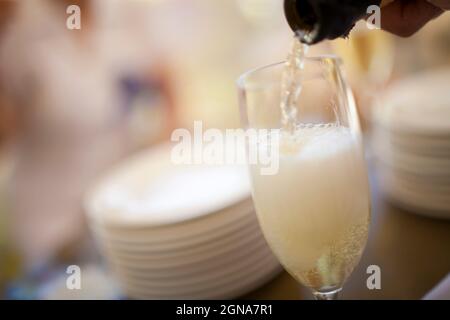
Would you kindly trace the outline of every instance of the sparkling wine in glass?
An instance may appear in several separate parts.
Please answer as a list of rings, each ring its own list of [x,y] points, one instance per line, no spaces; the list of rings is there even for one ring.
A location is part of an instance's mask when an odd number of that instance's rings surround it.
[[[248,138],[247,147],[265,152],[270,146],[270,141],[278,141],[278,156],[279,164],[277,172],[271,175],[263,175],[259,163],[249,165],[254,203],[261,228],[268,243],[282,265],[295,279],[311,289],[317,299],[334,299],[359,261],[367,240],[370,218],[370,195],[359,124],[353,97],[342,74],[340,60],[333,56],[303,57],[302,68],[296,71],[292,80],[296,85],[301,86],[289,108],[295,108],[294,117],[287,126],[284,112],[280,107],[285,96],[286,63],[284,62],[257,69],[244,74],[238,80],[242,123],[246,129],[273,129],[278,138],[261,141]]]

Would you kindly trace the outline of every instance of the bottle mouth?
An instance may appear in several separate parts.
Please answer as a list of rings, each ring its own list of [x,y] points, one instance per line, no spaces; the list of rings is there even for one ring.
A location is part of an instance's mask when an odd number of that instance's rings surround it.
[[[309,1],[285,0],[284,3],[284,8],[285,16],[290,27],[294,32],[301,42],[308,44],[314,44],[319,32],[319,21],[318,14]]]
[[[295,37],[297,37],[300,41],[301,42],[305,44],[310,45],[311,45],[318,41],[316,40],[318,35],[319,27],[316,23],[311,31],[297,30],[295,32]]]

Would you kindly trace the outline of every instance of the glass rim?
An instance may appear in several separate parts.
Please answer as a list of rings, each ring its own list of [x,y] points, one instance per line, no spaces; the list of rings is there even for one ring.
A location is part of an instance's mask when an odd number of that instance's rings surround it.
[[[251,69],[243,73],[237,78],[236,83],[237,87],[240,89],[245,90],[246,79],[247,79],[252,75],[263,70],[278,66],[286,63],[286,60],[282,60],[284,61],[281,61],[262,66]],[[321,55],[311,56],[305,57],[306,62],[307,61],[321,61],[325,59],[330,59],[335,61],[336,63],[340,64],[342,63],[342,59],[338,56],[333,54],[323,54]],[[273,81],[273,83],[274,83],[279,81]]]

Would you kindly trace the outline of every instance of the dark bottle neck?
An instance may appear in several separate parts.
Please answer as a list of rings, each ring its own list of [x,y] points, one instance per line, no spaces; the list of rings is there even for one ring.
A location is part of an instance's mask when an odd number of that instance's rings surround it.
[[[367,15],[367,8],[372,5],[380,5],[381,0],[284,0],[284,5],[285,15],[289,25],[293,31],[297,34],[302,42],[309,44],[314,44],[326,39],[334,39],[348,35],[356,22]]]

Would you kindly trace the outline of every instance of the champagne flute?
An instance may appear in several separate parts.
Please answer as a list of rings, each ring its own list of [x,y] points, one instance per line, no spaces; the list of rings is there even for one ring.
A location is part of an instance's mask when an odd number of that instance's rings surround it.
[[[253,198],[259,222],[267,242],[285,269],[298,281],[311,289],[316,299],[325,300],[336,299],[346,280],[358,263],[366,244],[370,219],[370,195],[359,122],[352,94],[341,72],[341,61],[334,56],[306,57],[300,76],[301,92],[293,106],[296,110],[294,129],[286,129],[280,107],[283,73],[286,67],[284,62],[264,67],[245,73],[238,80],[241,116],[245,129],[273,129],[279,139],[268,139],[264,141],[279,141],[278,156],[279,165],[276,174],[263,176],[259,163],[249,165]],[[247,146],[267,153],[268,144],[248,138]]]

